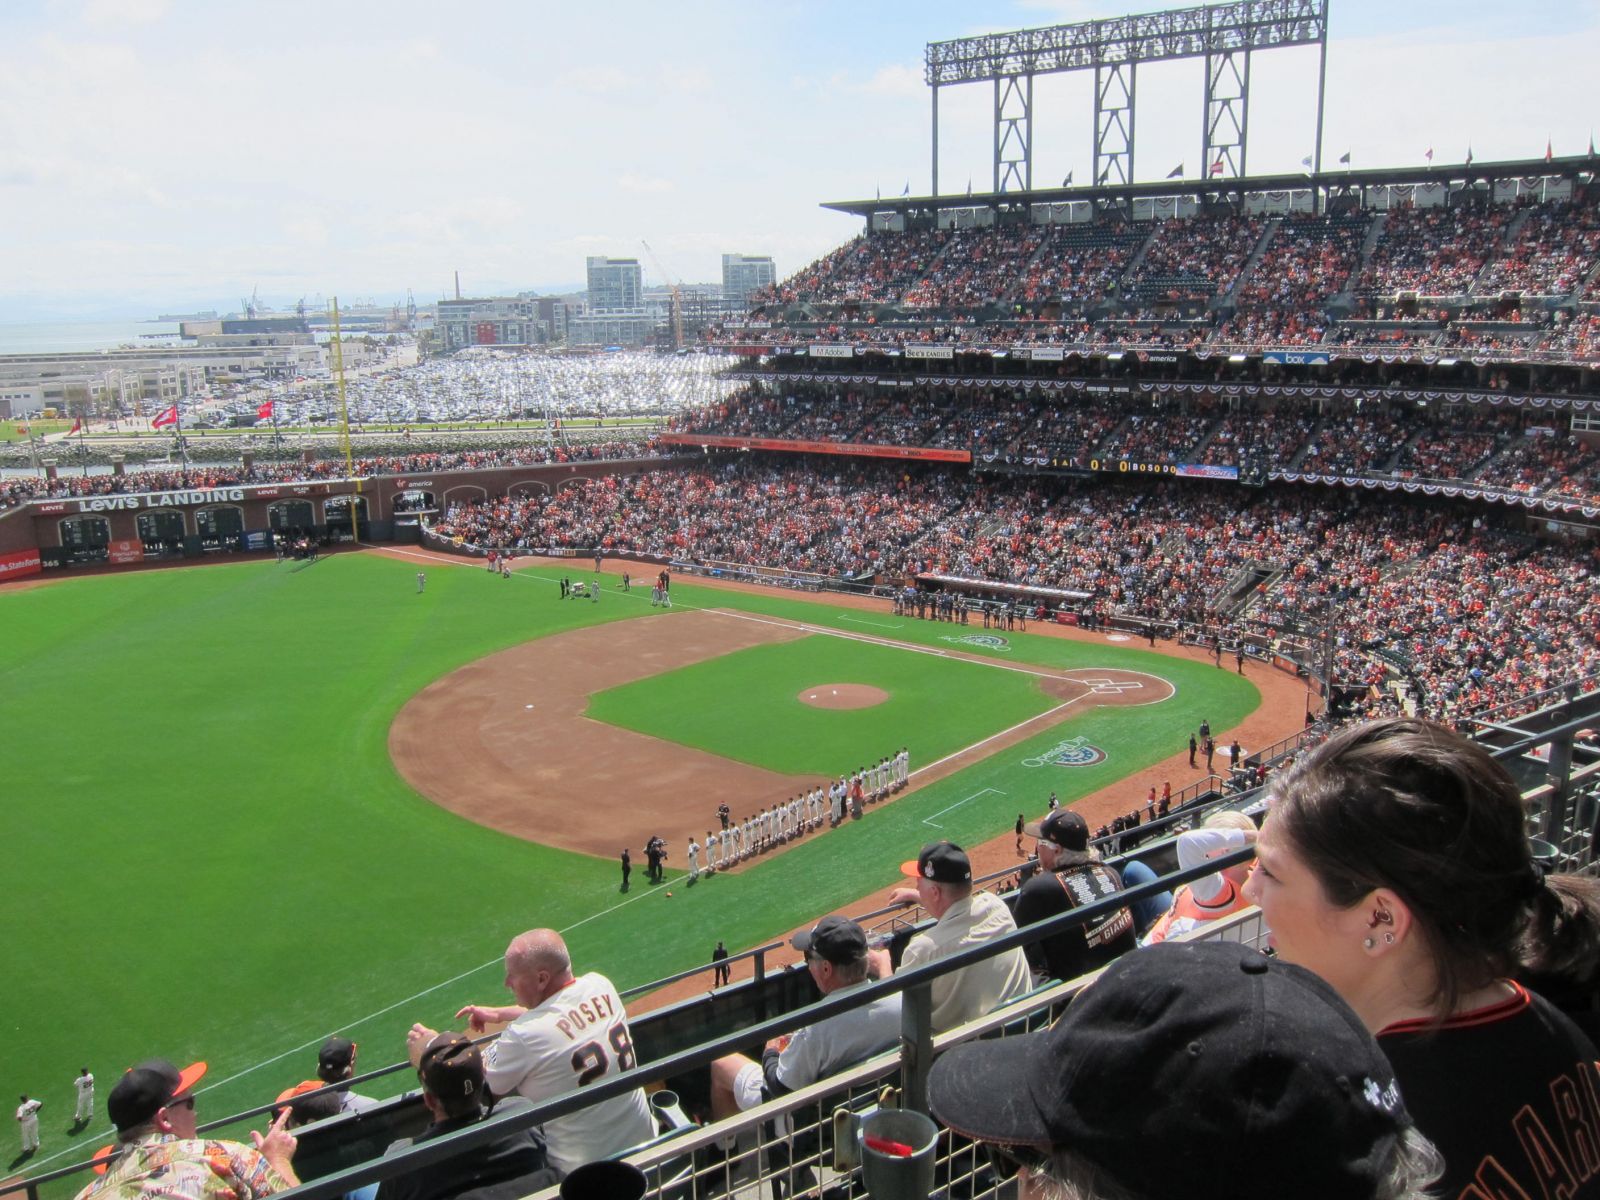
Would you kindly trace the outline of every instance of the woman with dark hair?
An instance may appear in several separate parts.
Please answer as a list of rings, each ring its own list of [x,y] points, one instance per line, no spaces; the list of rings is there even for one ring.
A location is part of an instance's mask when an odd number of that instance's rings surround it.
[[[1314,970],[1333,986],[1375,1034],[1394,1066],[1407,1107],[1447,1159],[1444,1196],[1600,1197],[1600,1125],[1594,1045],[1565,1015],[1513,979],[1530,966],[1552,980],[1592,984],[1600,951],[1600,885],[1588,878],[1545,875],[1531,856],[1520,795],[1508,773],[1480,747],[1450,730],[1413,719],[1391,719],[1343,730],[1306,757],[1277,782],[1245,895],[1260,906],[1278,956]]]

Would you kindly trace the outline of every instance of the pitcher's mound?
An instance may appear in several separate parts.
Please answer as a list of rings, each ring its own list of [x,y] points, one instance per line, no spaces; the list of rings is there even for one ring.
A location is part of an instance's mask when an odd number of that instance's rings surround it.
[[[802,690],[797,698],[803,703],[817,708],[839,710],[868,708],[889,700],[888,692],[874,686],[850,683],[815,685]]]

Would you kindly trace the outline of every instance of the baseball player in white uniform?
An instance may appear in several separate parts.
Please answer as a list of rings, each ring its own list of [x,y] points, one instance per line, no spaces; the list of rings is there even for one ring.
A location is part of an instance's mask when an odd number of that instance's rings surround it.
[[[37,1151],[40,1147],[38,1112],[42,1106],[42,1101],[29,1098],[26,1094],[22,1094],[20,1104],[16,1111],[16,1119],[19,1124],[21,1139],[21,1150],[25,1154]]]
[[[698,879],[700,867],[699,860],[701,846],[691,835],[687,847],[687,860],[688,882],[693,883]]]
[[[706,874],[713,874],[719,865],[720,837],[715,831],[708,831],[705,840],[706,862]]]
[[[79,1076],[74,1079],[73,1083],[76,1093],[75,1123],[85,1124],[92,1120],[94,1105],[94,1077],[87,1067],[83,1067]]]
[[[509,944],[505,956],[506,981],[519,1003],[511,1006],[466,1006],[456,1015],[467,1018],[469,1033],[480,1034],[493,1025],[510,1022],[497,1040],[485,1048],[484,1063],[487,1085],[497,1097],[515,1093],[537,1104],[631,1069],[636,1061],[622,1000],[609,980],[595,972],[574,978],[566,946],[556,931],[545,929],[522,933]],[[549,1121],[542,1127],[551,1166],[565,1174],[585,1163],[615,1157],[653,1138],[657,1131],[642,1089],[637,1089]],[[414,1061],[436,1033],[416,1024],[407,1039]]]

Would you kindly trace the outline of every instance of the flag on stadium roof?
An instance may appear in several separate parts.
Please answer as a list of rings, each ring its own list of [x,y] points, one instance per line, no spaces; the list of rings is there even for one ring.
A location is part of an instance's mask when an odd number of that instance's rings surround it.
[[[907,181],[902,193],[902,198],[909,196],[911,188],[909,181]]]
[[[1465,159],[1465,165],[1470,167],[1474,160],[1473,150],[1469,144]]]
[[[1210,174],[1214,176],[1222,174],[1224,169],[1224,160],[1218,159],[1210,166]]]
[[[1062,187],[1068,187],[1072,185],[1073,176],[1073,172],[1069,170],[1069,171],[1062,181]],[[1593,154],[1592,139],[1591,137],[1591,155]]]
[[[178,421],[178,410],[176,405],[172,405],[158,413],[151,419],[151,428],[157,429],[170,425],[176,425]]]
[[[1185,170],[1185,165],[1181,163],[1175,168],[1165,177],[1170,179],[1183,177]]]
[[[1424,156],[1431,165],[1434,155],[1434,149],[1430,146],[1426,151]]]
[[[1553,157],[1553,141],[1547,138],[1547,145],[1544,157],[1546,162],[1552,161]]]
[[[1347,150],[1338,160],[1341,165],[1349,165],[1351,162],[1351,151],[1347,149]]]
[[[1313,164],[1313,157],[1307,154],[1301,161],[1302,166],[1308,169],[1312,168]]]

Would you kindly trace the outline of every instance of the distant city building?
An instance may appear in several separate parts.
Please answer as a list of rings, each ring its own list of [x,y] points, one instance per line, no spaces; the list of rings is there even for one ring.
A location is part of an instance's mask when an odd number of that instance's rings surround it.
[[[0,381],[0,420],[34,415],[41,411],[45,404],[43,389],[40,385],[24,385]]]
[[[588,307],[591,314],[601,312],[619,312],[638,313],[642,308],[642,270],[638,259],[618,259],[600,256],[587,257],[587,285]]]
[[[750,257],[739,254],[726,254],[722,254],[722,284],[724,296],[743,304],[747,301],[751,292],[771,286],[777,281],[773,259],[769,256]]]
[[[567,315],[566,306],[559,298],[521,295],[510,297],[443,300],[438,301],[434,335],[437,347],[448,352],[476,345],[527,346],[563,340],[566,336]]]
[[[629,313],[606,312],[569,316],[567,338],[568,345],[639,346],[650,340],[662,322],[662,316],[656,312],[637,311]]]
[[[235,343],[232,337],[213,335],[226,344],[83,352],[38,353],[0,356],[0,391],[17,398],[10,402],[15,408],[33,404],[35,389],[39,405],[77,412],[80,408],[130,407],[140,402],[165,405],[204,391],[209,384],[265,379],[291,379],[323,372],[324,351],[314,344],[268,345]]]

